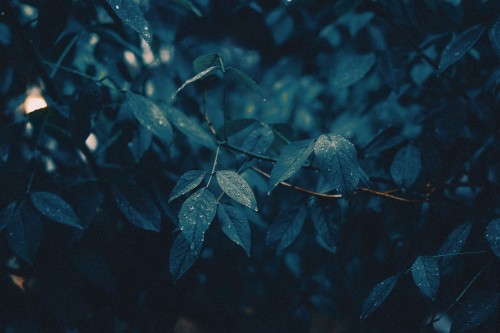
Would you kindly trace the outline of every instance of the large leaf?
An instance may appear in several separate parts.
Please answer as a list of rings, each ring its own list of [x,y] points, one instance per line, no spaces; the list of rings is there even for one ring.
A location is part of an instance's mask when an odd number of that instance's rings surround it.
[[[182,205],[179,214],[179,226],[182,233],[190,245],[191,250],[200,250],[204,240],[204,235],[215,216],[217,207],[217,203],[212,193],[206,188],[201,188],[189,197],[186,200]]]
[[[209,68],[220,65],[221,68],[223,68],[223,60],[221,56],[219,54],[215,53],[210,53],[212,54],[205,54],[198,57],[193,61],[193,69],[195,73],[199,73]]]
[[[204,78],[212,74],[216,70],[221,70],[221,67],[217,66],[213,66],[206,69],[187,80],[178,88],[172,97],[174,99],[180,91],[181,91],[188,85]]]
[[[498,21],[490,28],[489,33],[489,38],[493,48],[498,58],[500,58],[500,21]]]
[[[131,28],[140,34],[143,39],[151,46],[152,40],[152,34],[150,26],[148,22],[145,18],[143,13],[135,0],[106,0],[112,9],[123,22]]]
[[[339,237],[341,225],[340,222],[340,211],[337,206],[330,201],[323,200],[315,198],[311,206],[311,218],[318,235],[328,250],[333,253],[336,253],[337,244]]]
[[[7,241],[10,249],[18,256],[30,264],[34,262],[41,240],[42,224],[38,214],[34,208],[27,202],[19,206],[12,214],[6,228]]]
[[[347,88],[358,81],[365,76],[375,63],[376,59],[375,55],[372,53],[363,55],[352,52],[340,52],[335,58],[335,62],[331,78],[331,81],[334,87],[341,88]]]
[[[248,220],[244,212],[238,207],[227,205],[222,204],[218,206],[218,210],[217,215],[223,231],[228,237],[230,239],[244,249],[248,256],[250,256],[251,236],[250,232],[250,228]]]
[[[200,124],[180,110],[176,108],[172,107],[168,107],[166,110],[168,118],[171,122],[178,130],[189,138],[197,143],[210,149],[215,150],[216,146],[213,138],[206,130],[202,128]]]
[[[465,300],[459,307],[455,315],[454,315],[450,333],[460,333],[467,332],[477,327],[485,322],[488,318],[494,314],[500,297],[500,293],[491,293],[481,292],[472,295]]]
[[[395,275],[388,278],[380,283],[374,287],[364,302],[360,318],[363,320],[369,316],[383,303],[390,294],[397,282],[399,275]]]
[[[351,193],[355,190],[360,178],[358,167],[357,156],[356,150],[353,144],[346,139],[338,135],[332,134],[322,134],[317,140],[314,147],[314,150],[321,173],[329,183],[333,186],[343,195],[347,195]]]
[[[168,200],[170,202],[176,198],[192,190],[198,186],[203,180],[206,174],[206,171],[200,170],[191,170],[182,175],[178,180],[172,191]]]
[[[227,71],[233,72],[237,77],[251,89],[256,93],[264,100],[265,100],[264,94],[263,92],[256,82],[246,74],[243,72],[237,69],[230,67],[226,69],[228,70]]]
[[[69,204],[56,194],[48,192],[32,192],[30,194],[31,200],[35,208],[42,214],[50,219],[59,223],[68,225],[79,229],[83,229],[79,219],[75,213],[73,209]]]
[[[492,250],[496,255],[496,256],[500,257],[500,218],[499,218],[492,220],[488,225],[486,229],[485,236],[490,245],[490,246]]]
[[[293,176],[302,166],[307,160],[314,148],[314,140],[305,140],[293,142],[283,148],[277,161],[272,170],[269,182],[269,192],[279,183]]]
[[[193,244],[188,241],[185,236],[181,232],[174,241],[170,250],[169,261],[169,270],[171,275],[174,282],[178,281],[192,266],[198,257],[201,251],[202,242],[198,242]]]
[[[412,265],[411,270],[413,279],[415,283],[420,290],[423,294],[431,299],[431,300],[435,300],[439,286],[440,282],[440,273],[438,263],[436,259],[432,257],[426,256],[419,256]]]
[[[390,169],[391,175],[394,181],[400,186],[407,188],[411,186],[417,178],[421,170],[421,158],[420,151],[415,147],[411,145],[407,145],[400,150],[398,152],[394,158]]]
[[[142,125],[149,130],[156,136],[168,145],[172,141],[173,133],[172,128],[166,117],[164,111],[160,109],[160,107],[148,99],[140,95],[131,92],[127,92],[127,104],[131,110],[134,116],[139,122]]]
[[[438,68],[438,72],[441,73],[445,70],[463,57],[474,45],[479,39],[485,30],[483,25],[475,25],[463,32],[457,37],[452,39],[447,45],[445,49],[443,50]]]
[[[269,228],[266,235],[266,243],[270,246],[278,243],[276,250],[278,254],[281,254],[285,248],[289,246],[299,235],[303,227],[307,214],[307,208],[303,205],[294,205],[280,212]]]
[[[231,198],[241,204],[257,211],[257,206],[256,199],[252,190],[248,184],[245,179],[235,172],[230,170],[221,170],[216,172],[216,176],[218,183],[223,191]]]
[[[437,252],[438,255],[452,255],[460,252],[465,244],[471,230],[471,223],[466,223],[459,226],[451,233]],[[442,266],[446,266],[453,258],[453,256],[442,256],[439,260]]]

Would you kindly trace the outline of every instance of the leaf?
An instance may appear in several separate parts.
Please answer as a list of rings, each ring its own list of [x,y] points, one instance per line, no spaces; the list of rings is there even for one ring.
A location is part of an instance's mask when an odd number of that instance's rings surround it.
[[[169,259],[169,270],[173,280],[176,282],[190,269],[198,257],[201,251],[201,247],[202,243],[195,243],[194,248],[188,241],[185,236],[181,232],[174,241],[170,250]]]
[[[243,205],[255,210],[256,211],[258,210],[257,206],[256,199],[252,190],[248,184],[245,179],[235,172],[230,170],[221,170],[216,172],[216,176],[218,183],[221,188],[229,197]]]
[[[263,92],[257,83],[245,73],[237,69],[230,67],[226,70],[232,72],[244,83],[252,90],[256,93],[265,101],[264,93]]]
[[[173,133],[172,128],[165,115],[158,105],[157,105],[150,100],[140,95],[131,92],[127,92],[127,104],[131,110],[134,116],[139,122],[143,126],[153,133],[157,137],[168,145],[172,141]]]
[[[221,69],[221,67],[217,66],[213,66],[206,69],[187,80],[178,88],[172,97],[172,99],[175,99],[178,93],[182,90],[188,85],[199,80],[204,78],[209,75],[215,70],[217,69]]]
[[[381,75],[384,80],[390,88],[399,93],[400,88],[404,82],[405,76],[405,69],[403,61],[400,54],[395,52],[391,50],[385,50],[379,54],[378,61],[378,67]]]
[[[452,39],[443,50],[438,68],[438,73],[442,73],[444,71],[450,66],[459,60],[470,50],[479,39],[485,30],[484,26],[480,25],[475,25],[463,32],[457,37]]]
[[[411,145],[407,145],[398,151],[391,165],[390,171],[392,177],[396,184],[405,188],[407,188],[411,186],[417,178],[421,170],[421,158],[420,151],[415,147]]]
[[[4,229],[12,218],[13,215],[16,211],[16,206],[17,202],[13,201],[15,202],[12,202],[0,212],[0,232]]]
[[[250,132],[246,137],[242,147],[244,150],[259,154],[265,153],[272,144],[274,140],[275,135],[271,127],[265,124],[263,124],[256,129]]]
[[[135,0],[106,0],[112,9],[122,21],[124,23],[141,35],[141,36],[150,46],[152,42],[152,34],[149,22],[145,18],[141,9]]]
[[[270,246],[278,242],[277,251],[278,254],[282,253],[284,249],[290,245],[299,235],[303,227],[306,218],[307,212],[305,205],[294,205],[280,212],[269,228],[266,235],[266,244]]]
[[[178,130],[185,135],[190,139],[214,151],[216,148],[215,142],[213,138],[206,130],[201,127],[199,123],[178,109],[173,107],[166,108],[167,117]]]
[[[223,68],[223,60],[221,56],[219,54],[215,53],[210,53],[212,54],[205,54],[198,57],[193,61],[193,69],[195,73],[199,73],[209,68],[220,65],[221,68]]]
[[[251,233],[249,223],[247,218],[243,211],[241,211],[241,208],[222,204],[218,206],[218,210],[217,215],[223,231],[226,235],[231,240],[243,248],[248,256],[250,256],[251,237]]]
[[[374,287],[368,296],[365,300],[363,306],[361,316],[360,315],[361,320],[365,320],[369,316],[383,303],[390,294],[395,286],[398,279],[400,275],[395,275],[388,278],[380,283]]]
[[[134,134],[133,138],[128,144],[128,148],[137,164],[140,161],[142,157],[149,148],[152,142],[152,133],[149,131],[141,127]]]
[[[196,15],[199,17],[201,17],[203,16],[199,9],[194,5],[192,1],[184,0],[169,0],[172,2],[187,10],[191,11]]]
[[[191,170],[182,175],[178,180],[172,191],[168,200],[169,203],[176,198],[192,190],[198,186],[203,180],[206,174],[206,171],[200,170]]]
[[[348,195],[354,191],[358,183],[360,178],[358,166],[356,150],[353,144],[346,139],[338,135],[332,134],[322,134],[317,140],[314,147],[314,151],[318,162],[320,171],[327,181],[339,191],[343,195]]]
[[[500,293],[481,292],[472,295],[461,304],[457,310],[452,323],[450,333],[461,333],[469,331],[483,324],[495,311],[500,295]]]
[[[440,273],[438,263],[436,259],[432,257],[426,256],[419,256],[412,265],[411,270],[414,282],[423,294],[429,298],[434,301],[436,297],[440,282]]]
[[[490,28],[489,33],[489,38],[494,51],[496,55],[496,56],[500,58],[500,21],[498,21]]]
[[[201,188],[189,197],[186,200],[182,205],[179,214],[179,226],[182,233],[190,245],[190,249],[193,251],[198,251],[201,249],[204,239],[204,235],[215,216],[217,207],[217,203],[212,193],[206,188]]]
[[[451,233],[437,252],[438,255],[452,255],[460,252],[465,244],[471,230],[471,223],[466,223],[459,226]],[[444,256],[439,259],[440,263],[444,266],[448,264],[453,258],[453,256]]]
[[[500,218],[498,218],[491,221],[486,228],[485,237],[490,245],[490,246],[492,250],[495,254],[496,256],[500,257]]]
[[[307,160],[314,148],[314,140],[305,140],[293,142],[283,148],[278,159],[271,172],[269,183],[269,192],[279,183],[293,176],[302,166]]]
[[[311,207],[311,218],[314,226],[320,238],[325,244],[330,252],[335,253],[340,232],[340,210],[331,202],[315,198]]]
[[[31,201],[36,209],[45,216],[50,219],[54,221],[59,223],[68,225],[79,229],[83,229],[79,219],[75,213],[73,209],[69,204],[56,194],[48,192],[30,192]]]
[[[25,202],[21,207],[15,209],[6,227],[6,234],[9,247],[17,256],[29,263],[32,264],[36,256],[41,240],[42,224],[38,214],[32,206]]]
[[[334,87],[341,88],[347,88],[358,81],[365,76],[375,63],[376,59],[375,55],[372,53],[364,55],[358,54],[357,53],[344,51],[339,53],[335,58],[335,64],[330,78]]]

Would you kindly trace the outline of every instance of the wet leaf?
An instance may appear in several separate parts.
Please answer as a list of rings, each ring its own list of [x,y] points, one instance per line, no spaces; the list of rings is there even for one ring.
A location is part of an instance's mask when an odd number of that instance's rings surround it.
[[[460,333],[467,332],[483,324],[488,318],[494,314],[500,295],[499,293],[493,293],[479,292],[468,297],[458,308],[452,323],[450,333]]]
[[[201,247],[202,243],[196,243],[193,247],[182,233],[177,236],[172,245],[169,256],[169,270],[171,275],[174,282],[178,281],[192,266],[197,259],[201,251]]]
[[[190,139],[196,142],[201,145],[206,147],[212,150],[216,150],[216,146],[214,138],[196,121],[177,108],[169,107],[165,109],[168,118],[175,127],[182,133]]]
[[[470,233],[471,229],[471,223],[466,223],[459,226],[455,229],[451,233],[437,252],[438,255],[443,255],[454,254],[459,253],[462,249]],[[442,266],[446,266],[453,258],[455,256],[444,256],[439,258],[439,262],[440,262]]]
[[[475,25],[463,32],[457,37],[451,40],[443,51],[441,55],[440,62],[438,68],[438,72],[441,73],[462,58],[474,45],[479,39],[485,30],[484,26],[480,25]]]
[[[256,199],[252,190],[248,184],[245,179],[235,172],[230,170],[221,170],[216,172],[216,177],[219,184],[221,188],[229,197],[243,205],[252,209],[257,210],[257,206]]]
[[[150,26],[137,2],[133,0],[106,0],[112,9],[123,22],[138,33],[150,46],[152,42],[152,34]]]
[[[274,140],[275,135],[271,127],[265,124],[262,124],[255,129],[250,132],[246,137],[241,148],[247,151],[254,152],[252,153],[262,154],[266,152],[272,144]]]
[[[136,163],[140,161],[142,157],[149,148],[152,142],[152,133],[144,128],[140,127],[134,134],[132,140],[128,143],[128,147]]]
[[[496,256],[500,257],[500,218],[499,218],[492,220],[488,225],[486,229],[485,236],[492,250],[496,255]]]
[[[215,53],[210,53],[212,54],[205,54],[198,57],[193,61],[193,69],[195,73],[199,73],[202,72],[207,69],[215,66],[219,66],[223,69],[223,60],[221,56],[219,54]]]
[[[223,231],[227,237],[237,244],[243,248],[248,256],[250,256],[251,239],[250,226],[248,220],[246,216],[240,207],[231,206],[229,205],[222,204],[218,206],[217,215]]]
[[[436,297],[440,282],[440,273],[438,263],[436,259],[432,257],[426,256],[419,256],[412,265],[411,270],[413,279],[415,283],[422,293],[429,298],[434,301]]]
[[[380,283],[374,287],[364,302],[362,312],[360,318],[363,320],[369,316],[385,301],[392,291],[395,286],[398,279],[400,275],[395,275],[390,277]]]
[[[307,214],[307,210],[305,205],[293,205],[280,212],[269,228],[266,234],[266,245],[271,246],[278,242],[276,252],[280,254],[298,237],[303,227]]]
[[[171,193],[168,201],[170,202],[176,198],[192,190],[198,186],[203,180],[206,174],[206,171],[200,170],[191,170],[182,175],[178,180]]]
[[[41,241],[42,231],[42,223],[37,212],[29,203],[26,202],[15,209],[6,227],[6,235],[9,248],[18,256],[22,259],[31,264],[34,262]]]
[[[188,85],[204,78],[213,73],[217,69],[221,70],[221,67],[217,66],[213,66],[206,69],[187,80],[178,88],[172,97],[174,99],[176,98],[177,94],[181,91]]]
[[[56,194],[48,192],[32,192],[30,194],[31,200],[35,208],[41,213],[48,218],[59,223],[68,225],[79,229],[83,229],[79,219],[75,213],[73,209],[69,204]]]
[[[340,212],[337,206],[333,202],[322,200],[315,198],[311,206],[311,218],[318,235],[327,247],[330,252],[335,253],[336,251],[341,227]]]
[[[400,150],[398,152],[394,158],[390,169],[391,175],[396,184],[405,188],[407,188],[411,186],[417,178],[421,170],[421,158],[420,151],[415,147],[411,145],[407,145]]]
[[[357,82],[366,75],[376,62],[376,56],[372,53],[363,55],[352,52],[340,52],[335,58],[334,68],[330,79],[333,85],[338,88],[346,88]]]

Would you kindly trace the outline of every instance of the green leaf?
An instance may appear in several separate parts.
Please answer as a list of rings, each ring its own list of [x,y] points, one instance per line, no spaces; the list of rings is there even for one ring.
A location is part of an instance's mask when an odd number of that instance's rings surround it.
[[[41,213],[48,218],[59,223],[68,225],[79,229],[83,229],[79,219],[75,213],[73,209],[69,204],[56,194],[48,192],[32,192],[30,194],[31,200],[35,208]]]
[[[199,73],[209,68],[216,66],[220,66],[220,68],[224,68],[224,65],[222,57],[218,54],[216,53],[213,53],[209,54],[205,54],[198,57],[193,61],[193,69],[195,73]]]
[[[413,279],[415,283],[422,293],[429,298],[434,301],[436,297],[440,282],[440,273],[438,263],[436,259],[432,257],[426,256],[419,256],[412,265],[411,270]]]
[[[136,1],[132,0],[106,0],[112,9],[123,22],[131,28],[140,34],[143,39],[151,46],[152,40],[152,34],[149,22],[145,18],[143,13]]]
[[[314,198],[311,207],[311,218],[314,226],[320,238],[324,243],[329,251],[336,254],[337,245],[340,233],[341,223],[340,211],[337,206],[330,201]]]
[[[226,236],[238,245],[242,247],[245,251],[248,256],[250,256],[251,237],[250,228],[248,220],[246,216],[240,207],[236,207],[234,206],[221,204],[218,207],[217,215],[222,229]]]
[[[258,124],[258,127],[248,132],[241,147],[243,149],[254,153],[261,154],[265,153],[270,147],[274,141],[275,135],[271,127],[266,124]]]
[[[42,223],[35,209],[29,203],[23,203],[13,212],[6,227],[6,235],[9,248],[19,257],[29,263],[32,264],[35,258],[41,241]]]
[[[166,109],[167,117],[176,128],[190,139],[212,150],[216,150],[216,145],[214,140],[212,136],[203,129],[200,124],[180,110],[174,107],[167,107]]]
[[[178,180],[172,191],[168,200],[170,202],[180,196],[192,190],[198,186],[202,181],[206,175],[206,171],[200,170],[191,170],[182,175]]]
[[[127,104],[135,117],[139,122],[143,126],[153,133],[157,137],[167,144],[171,143],[173,136],[172,128],[166,117],[164,112],[160,108],[160,107],[148,99],[140,95],[131,92],[127,92]]]
[[[385,301],[392,291],[395,286],[398,279],[400,275],[395,275],[388,278],[380,283],[374,287],[364,302],[361,314],[360,319],[364,320],[369,316]]]
[[[229,197],[243,205],[248,207],[257,211],[257,206],[256,199],[252,190],[248,184],[245,179],[235,172],[230,170],[221,170],[216,172],[216,176],[218,183],[221,188]]]
[[[421,158],[420,151],[415,147],[411,145],[407,145],[400,150],[398,152],[394,158],[390,169],[391,175],[394,181],[400,186],[407,188],[411,186],[417,178],[420,172],[421,168]]]
[[[168,0],[187,10],[192,12],[199,17],[201,17],[203,16],[199,9],[194,5],[192,1],[184,0]]]
[[[452,39],[448,44],[444,50],[443,50],[438,68],[438,73],[442,73],[444,71],[463,57],[474,45],[479,39],[485,30],[484,26],[480,25],[475,25],[463,32],[457,37]]]
[[[452,255],[460,252],[465,244],[471,230],[471,223],[466,223],[459,226],[451,233],[437,252],[438,255]],[[455,256],[443,256],[438,259],[442,266],[446,266],[453,258]]]
[[[284,250],[287,247],[298,237],[303,227],[307,214],[307,210],[305,205],[294,205],[281,211],[270,226],[266,234],[266,244],[271,247],[273,244],[278,243],[276,251],[280,255]]]
[[[302,166],[307,160],[314,148],[314,140],[303,140],[299,141],[293,142],[283,148],[271,173],[269,183],[269,192],[279,183],[293,176]]]
[[[175,239],[170,250],[169,259],[169,270],[173,280],[176,282],[189,270],[197,259],[201,251],[201,247],[202,243],[195,243],[195,246],[192,246],[188,241],[185,236],[181,233]]]
[[[246,74],[243,72],[237,69],[230,67],[226,70],[232,72],[244,83],[264,100],[265,100],[264,94],[263,92],[256,82]]]
[[[500,218],[496,218],[489,223],[486,229],[485,236],[492,250],[496,255],[496,256],[500,257]]]
[[[189,197],[186,200],[182,205],[179,214],[179,226],[182,233],[190,245],[190,249],[197,252],[201,249],[204,239],[204,235],[215,216],[217,207],[217,203],[212,193],[206,188],[201,188]]]
[[[175,99],[178,93],[181,91],[188,85],[204,78],[208,76],[213,72],[218,69],[220,70],[222,68],[218,66],[213,66],[206,69],[187,80],[182,84],[180,88],[178,88],[172,97],[172,99]]]
[[[375,55],[372,53],[363,55],[348,51],[344,52],[340,52],[335,58],[335,63],[331,77],[331,81],[334,87],[341,88],[347,88],[358,81],[365,76],[375,63],[376,59]]]
[[[355,190],[360,178],[358,166],[356,149],[353,144],[346,139],[338,135],[332,134],[322,134],[317,140],[314,147],[314,151],[318,162],[320,171],[327,181],[339,191],[343,195],[348,195]]]

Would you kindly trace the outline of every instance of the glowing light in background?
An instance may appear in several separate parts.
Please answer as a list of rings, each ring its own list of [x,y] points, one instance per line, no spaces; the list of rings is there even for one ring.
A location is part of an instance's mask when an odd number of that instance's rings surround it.
[[[96,138],[95,134],[91,133],[87,138],[85,142],[86,145],[91,152],[93,152],[97,149],[98,143],[97,136]]]
[[[40,88],[38,87],[33,87],[28,90],[26,99],[25,100],[23,104],[24,110],[26,114],[33,112],[39,109],[47,107],[48,105],[44,98],[42,97]]]

